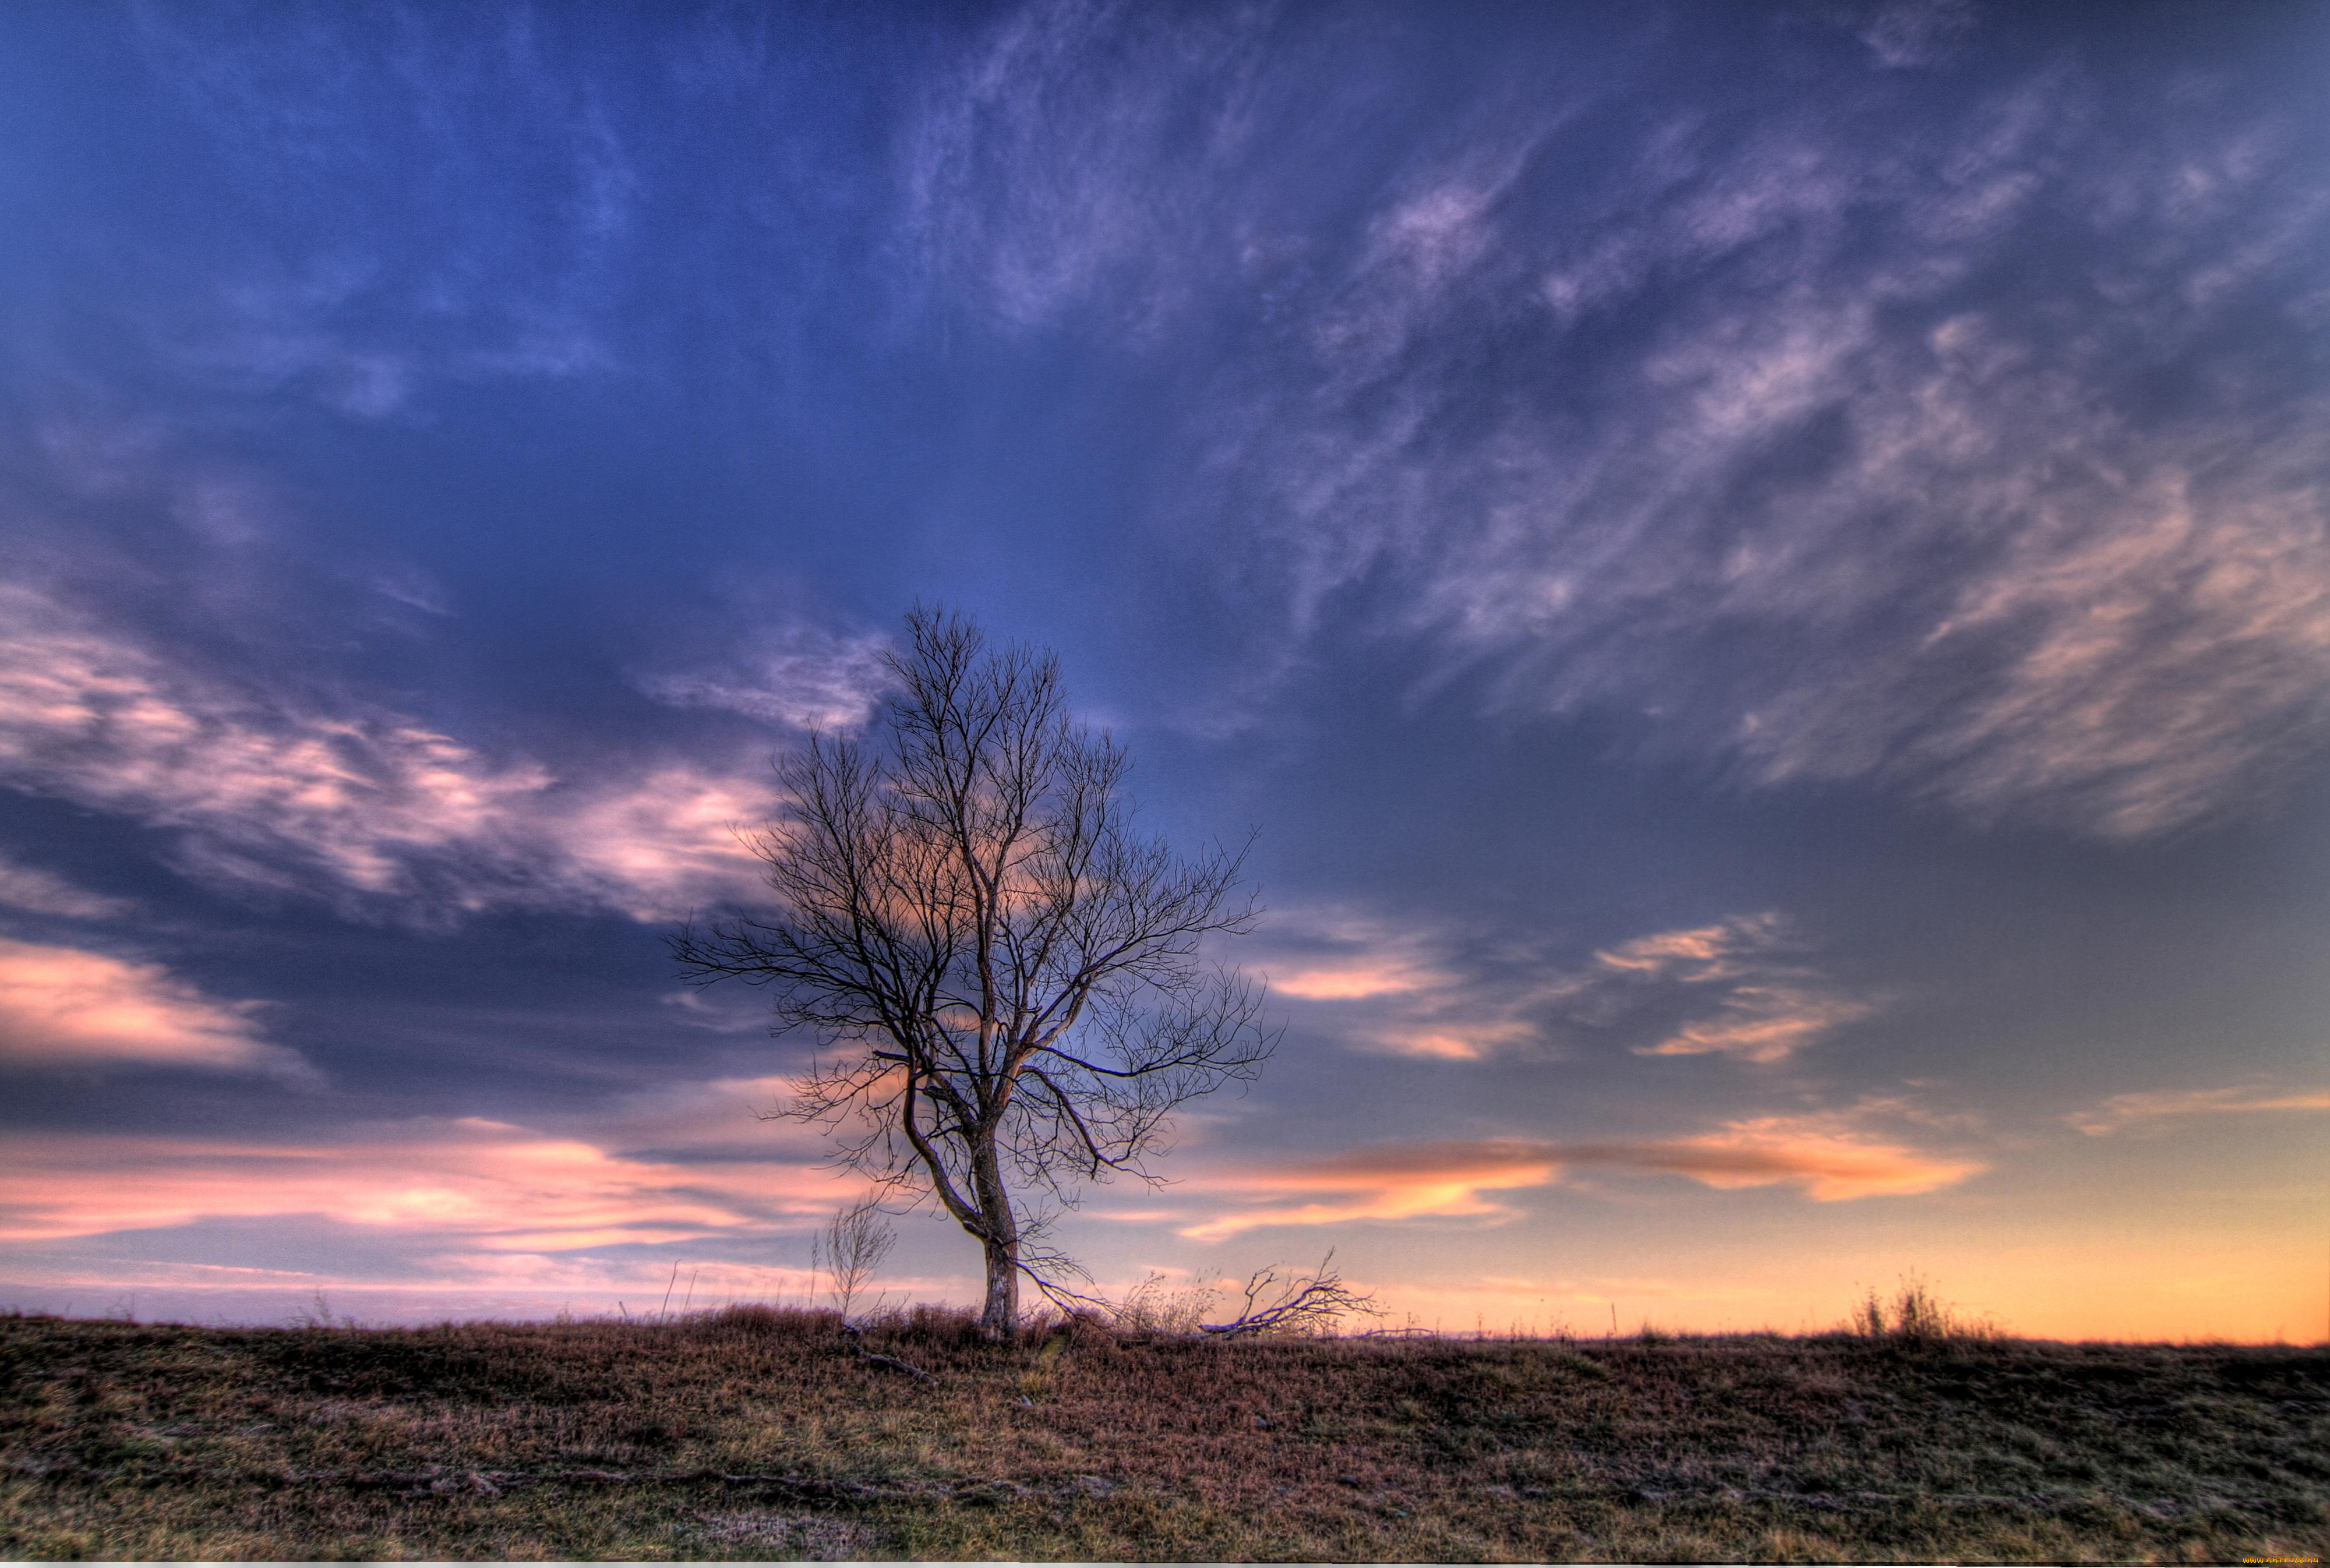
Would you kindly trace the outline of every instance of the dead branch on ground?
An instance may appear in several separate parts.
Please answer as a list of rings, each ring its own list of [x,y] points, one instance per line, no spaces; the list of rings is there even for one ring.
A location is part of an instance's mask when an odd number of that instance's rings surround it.
[[[1309,1274],[1285,1275],[1275,1265],[1255,1271],[1244,1289],[1244,1309],[1234,1318],[1222,1324],[1198,1325],[1201,1334],[1220,1337],[1327,1332],[1347,1315],[1379,1316],[1372,1296],[1350,1289],[1334,1265],[1331,1249],[1317,1270]]]
[[[844,1322],[841,1332],[859,1359],[869,1364],[890,1368],[909,1375],[923,1384],[935,1385],[939,1381],[935,1375],[893,1356],[868,1350],[862,1342],[863,1329],[858,1326]]]

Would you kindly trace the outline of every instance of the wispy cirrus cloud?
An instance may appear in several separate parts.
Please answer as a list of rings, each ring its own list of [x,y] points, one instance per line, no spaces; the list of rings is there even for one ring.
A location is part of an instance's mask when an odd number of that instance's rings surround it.
[[[1634,1054],[1649,1056],[1719,1055],[1759,1065],[1781,1062],[1839,1027],[1869,1018],[1880,1009],[1878,1000],[1842,990],[1803,958],[1807,945],[1781,913],[1768,911],[1727,918],[1712,925],[1652,933],[1594,954],[1600,979],[1617,981],[1621,991],[1706,987],[1719,994],[1714,1012],[1684,1020],[1655,1043],[1634,1046]],[[1604,985],[1598,1005],[1606,1010],[1624,1006]]]
[[[1294,1000],[1351,1046],[1394,1054],[1455,1061],[1481,1061],[1541,1038],[1549,1006],[1579,988],[1577,980],[1511,962],[1511,955],[1485,952],[1467,933],[1432,922],[1405,923],[1347,905],[1277,911],[1261,941],[1266,948],[1255,963],[1276,994]]]
[[[1306,1001],[1325,1002],[1361,1000],[1436,991],[1459,983],[1428,931],[1400,930],[1389,923],[1353,910],[1334,908],[1283,912],[1272,938],[1281,949],[1267,965],[1266,975],[1274,992]]]
[[[1929,1193],[1967,1179],[1987,1167],[1978,1159],[1922,1150],[1873,1130],[1858,1112],[1754,1117],[1725,1121],[1708,1132],[1663,1139],[1571,1142],[1510,1138],[1381,1146],[1304,1164],[1253,1170],[1203,1184],[1235,1204],[1182,1230],[1194,1240],[1216,1240],[1259,1227],[1437,1218],[1493,1219],[1511,1216],[1511,1206],[1491,1195],[1549,1185],[1577,1171],[1676,1176],[1720,1190],[1790,1185],[1816,1203]]]
[[[1604,969],[1646,979],[1670,979],[1695,985],[1735,978],[1748,971],[1743,960],[1792,945],[1786,921],[1774,911],[1730,917],[1711,925],[1649,933],[1595,952],[1595,962]]]
[[[725,659],[713,666],[635,676],[635,683],[646,695],[675,706],[718,709],[799,730],[844,731],[861,725],[890,680],[881,657],[890,640],[883,633],[842,632],[796,621],[746,635]]]
[[[1719,760],[1746,785],[1862,779],[1985,822],[2009,818],[2133,840],[2263,809],[2330,734],[2330,411],[2290,345],[2330,325],[2313,260],[2330,239],[2330,210],[2298,132],[2198,68],[2164,77],[2141,116],[2084,73],[2077,49],[2008,71],[1982,52],[2009,43],[1955,11],[1884,6],[1838,19],[1868,46],[1866,76],[1839,71],[1814,114],[1743,72],[1733,89],[1670,102],[1650,80],[1620,109],[1549,43],[1529,94],[1482,90],[1410,116],[1398,153],[1358,137],[1278,67],[1373,47],[1331,27],[1256,13],[1181,31],[1109,8],[1017,12],[985,39],[914,139],[906,219],[954,299],[985,307],[1003,331],[1052,329],[1108,306],[1129,353],[1217,332],[1241,344],[1234,362],[1190,370],[1197,487],[1171,525],[1239,516],[1224,558],[1278,583],[1297,639],[1337,607],[1421,639],[1510,712],[1630,713],[1648,746]],[[1981,87],[1944,104],[1916,83],[1950,59],[1984,65]],[[1745,29],[1742,50],[1782,46]]]
[[[607,310],[640,194],[641,173],[611,119],[601,84],[554,66],[538,26],[521,14],[485,11],[457,18],[382,13],[368,18],[313,7],[255,33],[222,17],[141,13],[137,42],[154,80],[175,95],[226,185],[263,197],[288,242],[255,248],[222,243],[197,227],[184,244],[209,264],[202,310],[157,310],[145,324],[169,363],[196,382],[255,396],[290,392],[365,420],[406,413],[431,383],[567,377],[609,369],[618,362]],[[499,149],[492,160],[476,156],[481,136]],[[305,214],[329,210],[338,216],[310,227]],[[385,166],[375,156],[384,145],[399,150]]]
[[[216,999],[161,965],[76,948],[0,940],[0,1064],[95,1068],[129,1064],[263,1073],[301,1081],[313,1078],[313,1072],[296,1053],[267,1040],[259,1022],[260,1003]]]
[[[1867,1018],[1877,1010],[1872,1003],[1795,986],[1741,985],[1731,987],[1716,1015],[1685,1023],[1673,1034],[1653,1044],[1635,1048],[1638,1054],[1659,1056],[1719,1054],[1754,1063],[1778,1063],[1837,1027]]]
[[[2279,1089],[2259,1083],[2213,1088],[2144,1091],[2111,1096],[2094,1107],[2065,1116],[2064,1122],[2084,1134],[2099,1137],[2170,1119],[2295,1111],[2330,1111],[2330,1089]]]
[[[94,893],[53,873],[20,863],[0,854],[0,905],[25,912],[83,920],[101,920],[127,914],[137,907],[130,901]]]
[[[1774,1063],[1880,1010],[1881,998],[1847,991],[1806,960],[1807,943],[1777,911],[1730,916],[1711,924],[1643,934],[1595,951],[1585,964],[1435,923],[1403,924],[1347,907],[1283,910],[1262,940],[1275,949],[1261,965],[1276,993],[1303,1004],[1353,1046],[1417,1057],[1480,1062],[1537,1046],[1543,1050],[1580,1027],[1639,1033],[1662,1013],[1684,1016],[1633,1052],[1648,1056],[1719,1055],[1756,1064]]]

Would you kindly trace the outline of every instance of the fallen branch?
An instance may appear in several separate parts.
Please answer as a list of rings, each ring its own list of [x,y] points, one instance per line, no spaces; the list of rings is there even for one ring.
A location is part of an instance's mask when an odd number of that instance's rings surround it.
[[[869,1364],[887,1367],[907,1374],[924,1384],[934,1385],[940,1381],[933,1374],[895,1357],[868,1350],[862,1343],[862,1327],[844,1322],[841,1331],[860,1360]]]
[[[1225,1339],[1255,1335],[1305,1333],[1328,1330],[1348,1314],[1379,1316],[1372,1297],[1349,1288],[1332,1264],[1331,1248],[1317,1270],[1309,1275],[1282,1276],[1276,1265],[1255,1271],[1244,1289],[1244,1308],[1237,1317],[1225,1323],[1198,1325],[1202,1334]]]

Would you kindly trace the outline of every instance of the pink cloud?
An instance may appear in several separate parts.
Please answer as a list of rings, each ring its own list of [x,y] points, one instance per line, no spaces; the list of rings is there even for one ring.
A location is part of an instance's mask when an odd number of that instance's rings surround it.
[[[1425,925],[1407,925],[1341,906],[1282,911],[1263,940],[1282,949],[1262,963],[1274,994],[1321,1007],[1321,1015],[1356,1048],[1448,1061],[1481,1060],[1525,1043],[1539,1032],[1530,1014],[1535,1006],[1575,988],[1568,979],[1535,978],[1521,985],[1486,983],[1457,957],[1463,932]]]
[[[331,702],[238,685],[160,654],[130,635],[109,631],[22,586],[0,590],[0,780],[179,831],[181,864],[210,879],[380,904],[435,920],[492,906],[582,905],[659,921],[699,904],[755,896],[758,864],[730,829],[765,820],[776,801],[762,769],[730,772],[672,760],[602,778],[563,781],[532,760],[500,759],[393,711],[351,699]]]
[[[1396,959],[1386,961],[1353,961],[1271,974],[1271,985],[1274,991],[1307,1001],[1350,1000],[1411,992],[1447,981],[1446,978]]]
[[[295,1053],[263,1039],[255,1022],[260,1004],[213,999],[157,964],[136,962],[71,948],[0,940],[0,1058],[24,1063],[92,1064],[129,1063],[305,1076],[311,1072]]]
[[[459,1254],[564,1252],[601,1247],[772,1233],[829,1209],[848,1184],[822,1168],[753,1160],[669,1160],[622,1155],[589,1141],[478,1119],[408,1125],[329,1142],[271,1143],[246,1140],[52,1135],[18,1138],[0,1179],[0,1240],[46,1240],[182,1225],[204,1219],[309,1216],[441,1241]]]

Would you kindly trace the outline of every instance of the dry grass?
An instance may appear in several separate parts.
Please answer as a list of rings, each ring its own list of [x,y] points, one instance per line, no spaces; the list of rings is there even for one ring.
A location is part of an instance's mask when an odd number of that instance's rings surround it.
[[[2320,1556],[2330,1533],[2330,1353],[2276,1346],[2080,1346],[1887,1333],[1584,1342],[1322,1339],[1220,1344],[1070,1325],[1015,1346],[980,1346],[961,1315],[921,1311],[868,1331],[867,1345],[936,1373],[933,1387],[861,1360],[840,1337],[835,1315],[738,1308],[670,1324],[472,1324],[417,1330],[213,1330],[28,1318],[0,1320],[0,1550],[24,1557],[1014,1557],[1087,1559],[2202,1561]]]

